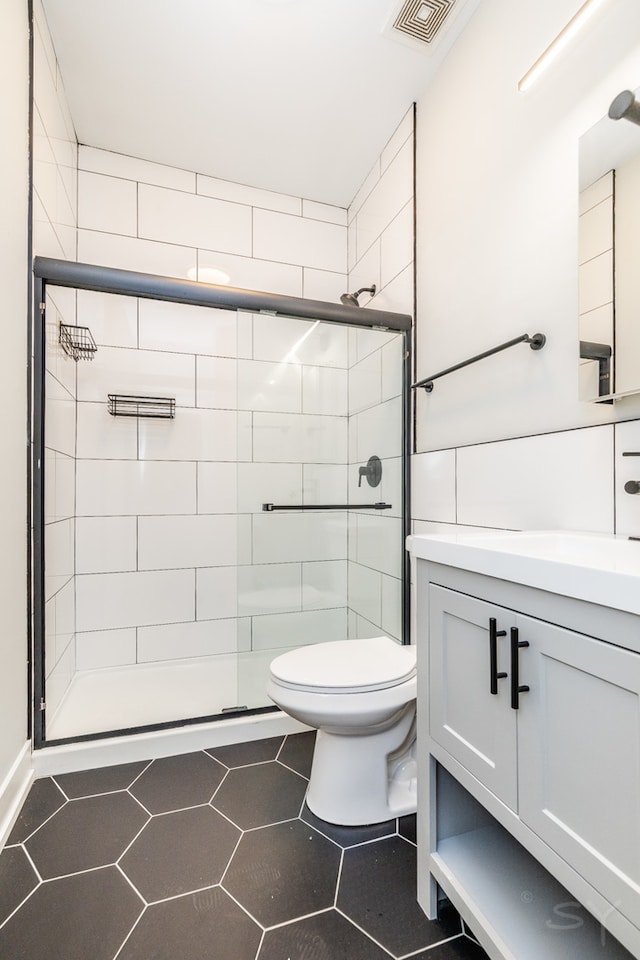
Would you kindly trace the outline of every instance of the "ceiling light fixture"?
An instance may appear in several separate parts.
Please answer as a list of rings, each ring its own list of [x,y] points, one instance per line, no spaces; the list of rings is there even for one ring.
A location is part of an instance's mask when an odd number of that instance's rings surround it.
[[[557,57],[567,46],[605,0],[588,0],[580,8],[574,16],[519,81],[518,88],[521,93],[529,89]]]

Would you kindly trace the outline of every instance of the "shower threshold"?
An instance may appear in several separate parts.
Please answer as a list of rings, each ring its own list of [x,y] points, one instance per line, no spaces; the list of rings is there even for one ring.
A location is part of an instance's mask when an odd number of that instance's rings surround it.
[[[270,661],[279,651],[267,650],[243,655],[233,654],[77,671],[52,719],[47,722],[46,740],[52,741],[160,724],[184,721],[199,717],[213,717],[227,712],[230,707],[242,706],[251,709],[273,706],[266,694],[266,683]]]

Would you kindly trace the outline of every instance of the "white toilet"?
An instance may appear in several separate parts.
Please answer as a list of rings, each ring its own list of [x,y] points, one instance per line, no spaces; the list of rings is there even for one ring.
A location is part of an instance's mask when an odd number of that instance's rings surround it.
[[[372,638],[327,642],[294,649],[273,660],[267,688],[268,695],[284,712],[318,730],[306,803],[316,816],[331,823],[345,825],[374,824],[416,811],[415,747],[416,677],[415,647],[400,645],[386,636]]]

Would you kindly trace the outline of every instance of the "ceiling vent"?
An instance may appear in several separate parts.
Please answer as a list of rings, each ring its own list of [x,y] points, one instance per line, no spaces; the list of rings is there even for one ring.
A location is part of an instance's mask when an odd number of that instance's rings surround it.
[[[406,0],[400,10],[392,28],[423,43],[431,44],[440,31],[447,17],[455,5],[456,0]]]
[[[482,0],[396,0],[390,4],[391,8],[382,32],[391,39],[426,54],[431,54],[434,65],[444,57],[466,25]],[[438,57],[434,56],[437,49]]]

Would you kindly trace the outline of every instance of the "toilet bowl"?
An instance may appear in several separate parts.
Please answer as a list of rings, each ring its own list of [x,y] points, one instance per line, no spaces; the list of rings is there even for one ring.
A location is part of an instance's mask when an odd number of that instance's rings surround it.
[[[415,647],[400,645],[386,636],[330,642],[300,647],[279,656],[272,662],[267,690],[270,697],[285,713],[318,730],[306,804],[316,816],[331,823],[343,825],[374,824],[416,811],[415,758],[415,719],[416,673]]]

